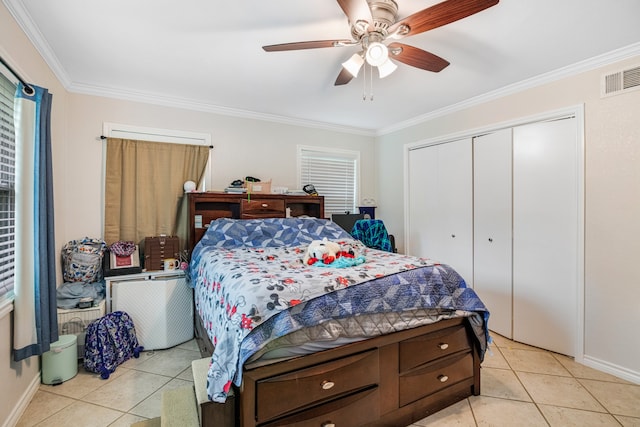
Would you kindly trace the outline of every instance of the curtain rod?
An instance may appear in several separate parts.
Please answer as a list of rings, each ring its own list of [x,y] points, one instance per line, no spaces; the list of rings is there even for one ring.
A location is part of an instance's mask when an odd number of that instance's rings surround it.
[[[33,95],[35,91],[34,90],[17,72],[11,67],[9,65],[0,55],[0,61],[4,67],[18,79],[20,83],[24,84],[24,89],[23,89],[27,95]]]
[[[102,140],[106,139],[109,137],[102,135],[99,138]],[[211,149],[212,149],[215,147],[212,145],[207,146]]]

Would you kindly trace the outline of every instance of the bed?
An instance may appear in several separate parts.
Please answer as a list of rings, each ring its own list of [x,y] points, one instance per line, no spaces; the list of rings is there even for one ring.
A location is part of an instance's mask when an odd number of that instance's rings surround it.
[[[406,426],[466,397],[480,394],[480,363],[486,349],[488,311],[474,292],[451,267],[433,261],[367,248],[331,221],[313,218],[275,218],[244,220],[222,218],[212,221],[203,237],[193,249],[188,275],[195,297],[197,335],[203,353],[212,356],[207,379],[208,403],[201,408],[203,426],[326,426]],[[306,264],[301,261],[310,242],[324,238],[339,243],[351,255],[341,264]]]

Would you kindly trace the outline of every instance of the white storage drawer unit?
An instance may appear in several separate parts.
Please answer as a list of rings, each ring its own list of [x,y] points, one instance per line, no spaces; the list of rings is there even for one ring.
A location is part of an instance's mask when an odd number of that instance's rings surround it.
[[[159,276],[148,274],[132,275],[125,278],[107,278],[107,286],[111,299],[111,311],[124,311],[130,315],[134,323],[139,344],[146,350],[162,349],[172,347],[192,339],[194,335],[193,306],[193,292],[186,282],[185,276],[181,272],[173,275]]]
[[[78,359],[84,358],[84,353],[86,330],[87,326],[93,321],[105,315],[105,299],[97,305],[89,308],[81,309],[57,309],[58,326],[60,335],[74,334],[77,338],[77,355]]]

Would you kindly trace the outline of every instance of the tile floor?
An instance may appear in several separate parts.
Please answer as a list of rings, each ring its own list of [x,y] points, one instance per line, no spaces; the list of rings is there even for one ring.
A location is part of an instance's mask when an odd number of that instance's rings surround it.
[[[636,385],[576,363],[570,358],[510,341],[494,333],[494,341],[482,365],[482,396],[473,396],[416,423],[410,427],[433,426],[553,426],[566,427],[611,426],[640,427],[640,385]],[[159,416],[161,394],[164,390],[192,383],[191,361],[200,357],[195,340],[170,349],[143,353],[140,358],[127,361],[106,381],[80,368],[77,376],[58,386],[41,385],[34,398],[19,421],[18,426],[128,426],[136,421]]]

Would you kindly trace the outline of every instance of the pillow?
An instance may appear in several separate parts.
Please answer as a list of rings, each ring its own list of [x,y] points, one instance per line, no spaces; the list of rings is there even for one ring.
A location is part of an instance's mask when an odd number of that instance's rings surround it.
[[[313,218],[276,218],[241,220],[222,218],[212,221],[201,241],[202,245],[224,248],[249,247],[264,247],[297,246],[307,244],[314,240],[321,240],[325,237],[329,239],[348,239],[353,238],[341,228],[329,220]]]

